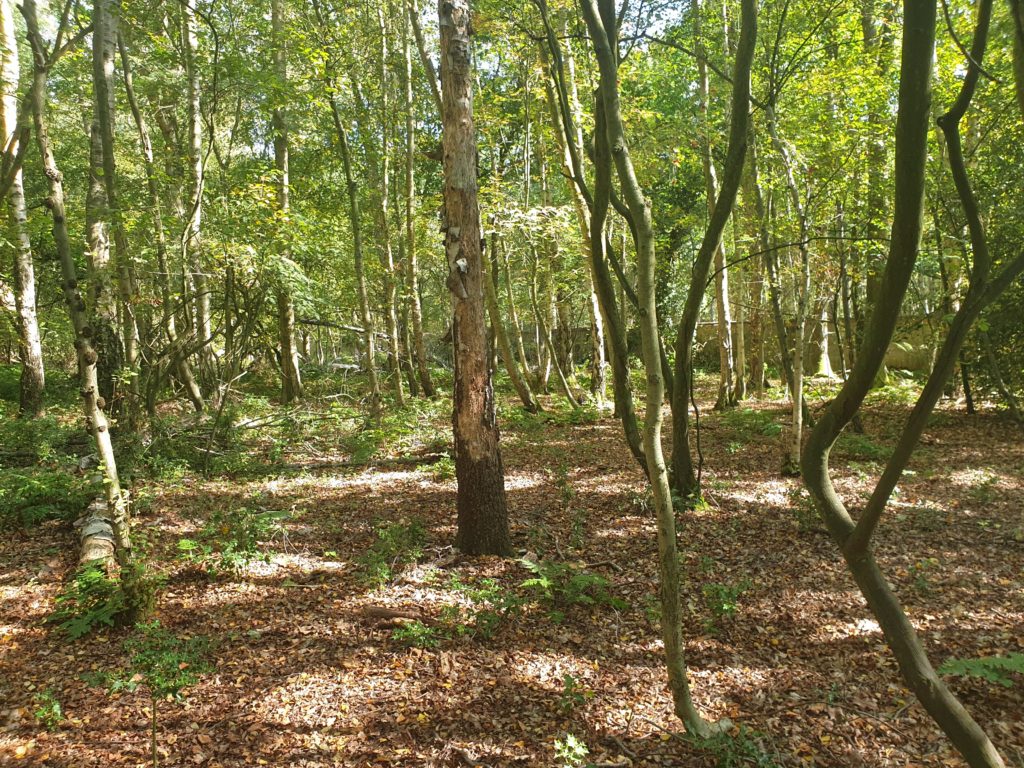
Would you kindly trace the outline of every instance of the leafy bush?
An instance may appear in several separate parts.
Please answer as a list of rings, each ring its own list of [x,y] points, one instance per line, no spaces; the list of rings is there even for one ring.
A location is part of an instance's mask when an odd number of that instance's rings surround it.
[[[423,522],[417,519],[395,521],[394,523],[378,522],[376,530],[376,539],[369,549],[356,560],[360,566],[362,580],[367,584],[377,587],[389,583],[394,577],[397,568],[416,562],[422,555],[422,549],[426,539],[426,530]]]
[[[595,695],[594,693],[583,685],[570,674],[567,673],[563,675],[563,687],[559,701],[559,708],[563,714],[570,714],[575,708],[584,704]]]
[[[761,743],[761,736],[756,732],[741,726],[733,731],[721,733],[705,739],[694,738],[692,740],[696,746],[710,754],[715,760],[715,768],[744,768],[748,766],[759,768],[779,768],[780,764],[775,756],[769,753]]]
[[[156,592],[162,580],[162,576],[147,575],[141,565],[122,569],[119,579],[110,577],[99,563],[91,562],[80,567],[73,580],[69,582],[55,600],[56,606],[46,621],[56,624],[69,640],[75,640],[101,627],[123,626],[132,623],[152,609]]]
[[[744,580],[735,584],[725,584],[716,582],[704,584],[702,589],[705,605],[711,615],[707,625],[709,629],[719,628],[723,620],[732,618],[737,613],[739,605],[739,598],[751,585],[749,580]]]
[[[54,691],[48,688],[35,694],[33,698],[36,707],[33,713],[34,719],[38,722],[48,731],[56,731],[64,718],[62,706]]]
[[[1011,654],[1005,657],[987,657],[963,659],[953,658],[946,661],[938,670],[940,674],[950,676],[964,676],[982,679],[1006,687],[1012,687],[1014,683],[1013,674],[1024,675],[1024,654]]]
[[[623,610],[628,606],[624,601],[613,596],[610,591],[611,583],[605,577],[585,570],[572,564],[547,560],[535,561],[523,557],[519,562],[535,576],[523,581],[520,586],[532,591],[551,608],[551,617],[558,622],[564,617],[564,609],[575,606],[609,606],[617,610]]]
[[[718,417],[719,423],[728,428],[740,437],[747,439],[755,435],[776,436],[781,433],[782,427],[774,419],[771,414],[764,411],[750,408],[738,408],[722,412]]]
[[[56,599],[56,607],[47,620],[56,625],[70,640],[75,640],[102,626],[112,627],[120,623],[127,609],[127,602],[119,581],[109,576],[102,567],[95,563],[89,563],[82,566]]]
[[[497,630],[508,617],[518,612],[523,602],[522,598],[514,592],[507,590],[496,580],[488,578],[481,579],[478,584],[464,584],[456,573],[449,581],[449,588],[461,594],[471,602],[473,609],[468,617],[463,617],[462,610],[457,606],[450,606],[454,611],[448,622],[453,618],[457,621],[456,633],[486,639],[493,637]]]
[[[403,624],[392,631],[391,638],[407,646],[427,649],[437,647],[442,639],[437,629],[420,621],[416,620]]]
[[[848,456],[864,459],[887,461],[891,453],[890,449],[876,444],[870,438],[865,435],[847,431],[841,434],[836,445],[838,451]]]
[[[14,470],[0,470],[0,526],[20,525],[27,528],[49,519],[73,519],[85,509],[98,490],[89,480],[71,474],[66,470],[41,468]]]
[[[571,733],[567,733],[564,739],[555,739],[554,744],[555,757],[559,762],[559,768],[580,768],[585,765],[586,758],[589,754],[589,750],[583,741]]]
[[[56,415],[51,414],[35,418],[6,418],[0,421],[0,444],[11,457],[24,465],[52,461],[64,452],[73,434],[78,431],[75,427],[62,423]]]
[[[185,538],[178,541],[178,549],[182,559],[201,564],[211,573],[240,570],[250,563],[257,560],[268,561],[271,553],[263,547],[283,533],[282,520],[289,516],[288,512],[243,506],[226,510],[216,510],[195,539]]]
[[[430,474],[435,482],[445,482],[456,478],[456,468],[454,460],[449,456],[444,456],[432,465]]]

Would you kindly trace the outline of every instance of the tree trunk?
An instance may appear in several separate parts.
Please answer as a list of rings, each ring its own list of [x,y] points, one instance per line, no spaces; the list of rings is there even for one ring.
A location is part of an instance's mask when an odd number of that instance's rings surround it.
[[[750,78],[756,33],[756,0],[743,0],[741,31],[734,68],[729,140],[721,187],[711,212],[706,230],[693,265],[690,284],[677,332],[675,351],[675,386],[671,400],[673,419],[672,483],[677,493],[692,503],[700,494],[699,481],[690,451],[689,440],[689,409],[693,395],[692,364],[694,336],[712,261],[735,201],[741,180],[748,140]]]
[[[488,277],[483,280],[487,308],[495,335],[499,351],[509,377],[522,403],[525,410],[531,413],[538,413],[541,409],[530,388],[527,378],[523,376],[515,359],[510,342],[501,317],[494,281]],[[497,237],[492,235],[492,249],[497,246]]]
[[[19,403],[19,412],[21,416],[35,417],[43,413],[44,403],[45,375],[36,306],[36,285],[30,235],[28,229],[22,170],[18,166],[14,171],[8,194],[8,230],[14,253],[13,276],[15,308],[15,323],[17,327],[21,368]],[[0,45],[2,89],[2,110],[0,114],[0,138],[12,154],[20,152],[18,136],[20,132],[17,95],[20,75],[17,42],[14,29],[13,5],[5,2],[0,5]]]
[[[415,226],[415,213],[416,201],[414,175],[416,138],[414,114],[412,60],[408,24],[403,39],[406,146],[405,170],[406,275],[409,313],[412,321],[412,341],[410,349],[414,356],[416,373],[425,398],[434,398],[436,392],[430,373],[426,351],[423,327],[422,308],[420,296]],[[414,2],[410,1],[410,7],[405,19],[409,20],[414,12]]]
[[[276,296],[280,361],[282,376],[282,403],[287,404],[302,398],[303,392],[295,334],[295,308],[291,289],[284,277],[279,275]],[[272,127],[275,165],[277,172],[277,194],[278,226],[287,229],[290,204],[289,153],[288,123],[284,105],[284,97],[279,93],[273,97]],[[272,30],[273,66],[276,83],[281,92],[286,92],[288,80],[286,43],[284,38],[286,18],[285,0],[272,0]],[[283,241],[288,237],[284,234],[279,236],[280,259],[285,262],[290,261],[290,253]]]
[[[381,407],[381,396],[376,364],[374,321],[370,311],[363,256],[358,191],[352,168],[350,148],[346,131],[341,121],[340,113],[335,99],[331,95],[330,102],[333,119],[341,150],[348,194],[350,227],[352,231],[354,270],[356,278],[362,328],[366,353],[366,366],[370,384],[370,411],[372,415],[379,416]]]
[[[716,326],[719,352],[720,380],[716,409],[725,409],[735,405],[734,388],[734,365],[731,332],[731,321],[728,288],[728,274],[723,243],[720,237],[714,253],[715,306]],[[718,187],[716,171],[712,155],[711,137],[712,133],[708,117],[710,93],[706,57],[702,37],[702,0],[691,0],[691,12],[694,22],[695,47],[698,71],[698,95],[703,134],[701,142],[701,156],[709,218],[713,216]]]
[[[114,535],[117,556],[122,567],[131,563],[130,522],[127,500],[121,490],[112,443],[97,376],[98,352],[92,343],[94,322],[80,290],[67,224],[62,174],[57,165],[50,143],[46,114],[47,74],[54,61],[47,59],[45,45],[38,28],[35,0],[24,0],[21,9],[26,21],[27,33],[33,56],[33,72],[31,98],[36,141],[49,187],[49,195],[45,202],[53,221],[53,233],[62,274],[62,288],[74,334],[79,370],[83,413],[98,454],[104,478],[104,490]]]
[[[855,522],[830,481],[829,451],[867,395],[883,363],[917,259],[920,245],[927,153],[936,13],[934,0],[905,0],[900,84],[896,131],[895,202],[889,253],[873,312],[865,330],[864,340],[850,376],[809,437],[802,461],[803,478],[899,664],[905,682],[973,768],[1002,768],[1005,764],[987,736],[935,672],[913,627],[871,553],[871,539],[892,492],[941,392],[969,326],[989,297],[982,292],[989,263],[983,234],[963,168],[957,125],[968,103],[979,73],[973,62],[981,62],[992,0],[981,0],[971,63],[955,108],[939,119],[948,138],[955,141],[960,160],[952,170],[968,219],[978,226],[971,229],[975,260],[972,284],[951,329],[937,363],[859,520]],[[998,282],[1007,286],[1016,275],[1005,269]],[[1024,269],[1023,256],[1012,269]]]
[[[151,140],[146,123],[135,94],[129,55],[120,34],[118,37],[126,95],[138,131],[143,157],[157,256],[157,278],[162,304],[162,328],[167,337],[169,361],[185,391],[188,398],[197,412],[202,412],[205,403],[177,334],[166,240],[162,216],[162,208]]]
[[[118,6],[111,0],[95,0],[93,18],[93,73],[95,118],[94,127],[98,128],[101,160],[103,194],[102,203],[103,218],[114,240],[114,261],[120,304],[120,324],[122,335],[123,362],[128,374],[127,384],[124,388],[129,397],[125,413],[130,425],[139,406],[139,357],[140,337],[135,308],[138,291],[117,191],[117,174],[114,151],[115,110],[114,83],[115,47],[119,20],[117,16]]]
[[[673,503],[661,442],[662,407],[664,395],[655,290],[654,235],[650,207],[637,180],[626,139],[619,106],[617,22],[613,0],[581,0],[581,6],[597,59],[600,73],[596,119],[603,119],[617,174],[635,226],[637,252],[639,315],[647,387],[643,442],[658,524],[659,569],[661,580],[662,636],[675,713],[694,736],[707,737],[713,729],[696,710],[691,698],[684,654],[684,643],[681,629],[679,561]],[[745,77],[741,69],[734,82],[749,81],[749,60],[753,52],[753,41],[750,36],[756,17],[754,0],[744,0],[744,37],[740,46],[746,51],[737,58],[748,61]],[[738,168],[729,168],[733,197],[738,186],[745,146],[746,125],[741,124]],[[743,92],[739,112],[747,114],[747,93]],[[735,149],[730,145],[730,155],[736,155]],[[742,93],[743,85],[734,89]]]
[[[188,141],[187,153],[191,186],[189,203],[181,239],[181,252],[194,289],[193,324],[197,340],[201,378],[208,388],[212,387],[214,376],[214,356],[211,344],[212,338],[211,302],[207,276],[203,263],[202,216],[205,165],[202,144],[201,81],[195,57],[198,46],[197,30],[194,7],[186,2],[181,5],[182,19],[182,33],[181,38],[187,83]]]
[[[458,528],[455,547],[469,554],[510,555],[511,547],[501,454],[490,370],[488,366],[483,284],[488,278],[483,265],[477,187],[477,151],[473,112],[470,22],[470,12],[468,0],[439,0],[438,8],[441,46],[441,79],[444,84],[442,108],[444,188],[443,232],[449,274],[447,283],[453,301],[453,357],[455,362],[453,425],[456,460]]]

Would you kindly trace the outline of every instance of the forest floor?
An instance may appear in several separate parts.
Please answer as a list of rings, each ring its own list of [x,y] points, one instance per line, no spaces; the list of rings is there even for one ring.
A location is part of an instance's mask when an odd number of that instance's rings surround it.
[[[177,636],[209,638],[206,671],[175,700],[160,703],[158,745],[165,766],[577,766],[959,766],[964,765],[904,686],[877,626],[794,479],[780,477],[780,430],[788,416],[784,400],[751,401],[724,415],[702,411],[706,506],[680,517],[680,544],[688,581],[685,609],[688,660],[696,704],[710,718],[728,717],[736,726],[728,735],[701,746],[683,737],[672,711],[660,649],[653,511],[614,418],[554,408],[535,418],[504,404],[502,444],[514,544],[534,569],[517,559],[463,558],[454,553],[455,485],[450,460],[427,456],[446,446],[448,403],[408,409],[399,421],[355,436],[335,398],[294,410],[272,409],[255,421],[235,470],[213,475],[180,469],[134,485],[140,547],[167,579],[158,594],[155,617]],[[1020,429],[993,412],[969,417],[947,406],[936,413],[878,535],[878,557],[935,661],[1024,652],[1024,444]],[[0,763],[68,767],[149,765],[150,696],[144,686],[109,686],[121,674],[133,681],[125,629],[97,632],[70,643],[46,618],[75,569],[76,541],[71,525],[54,521],[0,537]],[[844,435],[833,455],[838,488],[849,500],[863,501],[909,408],[905,393],[893,387],[874,397],[864,413],[865,435]],[[1010,688],[979,678],[952,677],[949,682],[1014,765],[1024,766],[1024,676],[1014,675]],[[248,519],[255,528],[262,557],[224,539]],[[42,702],[57,700],[62,710],[49,732],[32,715]]]

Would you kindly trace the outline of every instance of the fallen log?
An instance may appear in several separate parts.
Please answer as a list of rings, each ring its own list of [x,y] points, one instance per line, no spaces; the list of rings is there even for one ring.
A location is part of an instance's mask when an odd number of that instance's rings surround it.
[[[106,500],[99,496],[91,502],[84,513],[73,525],[79,529],[80,555],[79,564],[85,564],[91,562],[98,561],[101,566],[108,567],[114,558],[115,550],[114,546],[115,538]]]

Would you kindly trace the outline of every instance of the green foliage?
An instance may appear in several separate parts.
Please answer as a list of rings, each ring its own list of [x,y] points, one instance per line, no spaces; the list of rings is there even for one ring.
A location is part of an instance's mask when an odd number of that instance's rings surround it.
[[[59,630],[65,634],[69,640],[75,640],[103,626],[110,627],[120,623],[128,608],[125,594],[119,581],[109,576],[101,566],[95,563],[87,563],[78,570],[73,580],[69,582],[55,600],[56,606],[48,618],[49,622],[57,624]]]
[[[849,431],[841,433],[836,445],[836,450],[847,456],[863,459],[881,461],[887,461],[891,453],[891,449],[878,445],[865,435]]]
[[[430,473],[434,481],[440,483],[449,481],[455,478],[456,474],[456,468],[454,460],[449,456],[444,456],[432,465]]]
[[[586,759],[589,754],[589,749],[583,741],[571,733],[567,733],[563,739],[555,739],[554,744],[555,757],[559,762],[559,768],[582,768],[585,764]]]
[[[817,531],[821,529],[821,519],[813,499],[802,485],[790,489],[788,493],[790,504],[799,532],[806,533]]]
[[[125,649],[130,657],[127,669],[114,676],[111,681],[111,690],[134,691],[140,684],[147,687],[153,699],[180,699],[184,689],[195,683],[212,668],[206,658],[211,646],[209,639],[201,636],[181,637],[164,628],[157,619],[148,623],[137,624],[137,633],[125,640]]]
[[[53,623],[71,640],[75,640],[103,627],[125,626],[132,623],[152,611],[156,593],[163,580],[162,575],[148,574],[140,563],[121,569],[120,578],[112,578],[98,562],[91,562],[80,567],[73,578],[56,598],[54,610],[46,620]]]
[[[455,573],[449,581],[448,587],[468,599],[473,607],[467,619],[463,621],[461,608],[453,605],[459,624],[457,633],[485,639],[491,639],[506,619],[518,612],[524,600],[514,592],[506,589],[494,579],[485,578],[474,584],[465,584]]]
[[[781,764],[776,756],[768,752],[762,743],[762,737],[756,732],[741,726],[735,730],[718,734],[705,739],[692,738],[694,745],[714,757],[716,768],[744,768],[748,766],[759,768],[779,768]]]
[[[932,585],[930,579],[930,575],[939,564],[938,558],[930,557],[919,560],[910,566],[909,572],[913,579],[913,586],[916,591],[923,595],[929,595],[932,591]]]
[[[60,421],[56,415],[49,414],[36,418],[6,418],[0,421],[0,444],[8,454],[12,454],[20,463],[27,464],[51,462],[63,453],[76,429]]]
[[[64,717],[61,703],[52,689],[48,688],[35,694],[33,698],[35,706],[33,714],[34,719],[48,731],[56,731]]]
[[[73,519],[85,509],[98,490],[89,480],[72,474],[65,469],[27,468],[18,470],[10,469],[0,470],[0,527],[19,526],[27,528],[50,519]]]
[[[1014,683],[1013,675],[1024,675],[1024,654],[1011,654],[1004,657],[986,657],[962,659],[958,658],[952,658],[946,661],[938,670],[940,674],[948,676],[964,676],[981,679],[1006,687],[1012,687]]]
[[[711,616],[707,624],[708,629],[712,630],[719,629],[723,621],[734,617],[738,610],[740,596],[752,585],[749,580],[745,579],[738,583],[727,584],[715,582],[704,584],[701,589],[705,605]]]
[[[437,629],[420,621],[416,620],[404,624],[392,630],[392,639],[397,641],[407,646],[425,649],[434,648],[440,644],[441,638]]]
[[[422,549],[426,539],[426,528],[421,520],[413,518],[394,522],[381,521],[377,523],[375,540],[369,549],[357,558],[360,568],[362,581],[367,585],[379,587],[388,583],[394,578],[397,568],[416,562],[422,555]]]
[[[540,600],[551,608],[551,617],[558,622],[564,617],[564,609],[576,606],[594,607],[599,606],[608,606],[619,611],[628,607],[624,601],[613,596],[610,591],[611,584],[608,579],[573,564],[548,560],[534,561],[523,557],[519,562],[535,576],[522,582],[520,586],[534,592]]]
[[[563,675],[563,686],[559,700],[559,708],[563,714],[570,714],[576,707],[581,706],[594,696],[594,693],[578,681],[575,677],[567,673]]]
[[[757,410],[750,408],[738,408],[725,411],[718,415],[718,420],[720,424],[728,428],[745,442],[758,435],[773,437],[781,433],[782,427],[774,419],[772,415],[762,410]]]
[[[216,509],[195,539],[185,538],[178,541],[179,556],[186,561],[200,564],[211,574],[222,572],[237,572],[255,560],[268,561],[271,553],[265,546],[284,534],[282,521],[290,516],[288,512],[243,506],[224,510]]]

